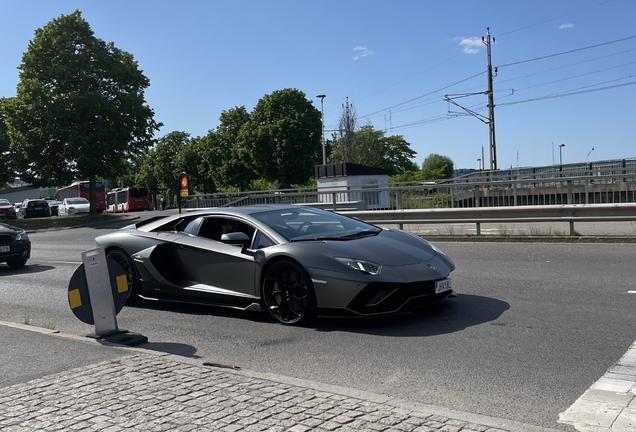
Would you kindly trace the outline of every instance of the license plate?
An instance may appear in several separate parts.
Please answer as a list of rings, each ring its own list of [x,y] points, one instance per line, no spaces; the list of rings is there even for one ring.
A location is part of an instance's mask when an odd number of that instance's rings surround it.
[[[10,246],[0,246],[0,252],[10,252]]]
[[[449,278],[438,281],[435,282],[435,294],[451,290],[451,280],[452,279]]]

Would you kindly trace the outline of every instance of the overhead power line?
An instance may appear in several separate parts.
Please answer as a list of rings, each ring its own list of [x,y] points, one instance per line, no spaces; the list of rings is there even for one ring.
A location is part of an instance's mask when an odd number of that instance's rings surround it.
[[[535,58],[502,65],[495,67],[497,68],[501,68],[521,64],[541,60],[548,58],[554,57],[581,51],[599,47],[624,41],[636,38],[636,35],[631,36],[620,39],[602,43],[585,47],[563,52]]]
[[[425,94],[395,105],[361,116],[359,117],[363,118],[395,108],[425,97],[434,94],[451,87],[474,78],[483,74],[487,72],[484,71],[449,85],[443,87]]]

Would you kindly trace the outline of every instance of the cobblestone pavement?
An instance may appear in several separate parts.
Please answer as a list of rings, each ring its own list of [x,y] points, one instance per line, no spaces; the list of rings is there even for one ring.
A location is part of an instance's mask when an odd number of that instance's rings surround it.
[[[132,354],[5,387],[0,389],[0,430],[7,432],[44,431],[158,431],[270,431],[274,432],[345,431],[425,432],[432,431],[457,432],[547,431],[545,429],[487,417],[467,414],[448,416],[427,408],[359,392],[325,390],[319,384],[303,385],[261,376],[254,372],[229,369],[167,354],[132,353],[134,349],[128,348]]]

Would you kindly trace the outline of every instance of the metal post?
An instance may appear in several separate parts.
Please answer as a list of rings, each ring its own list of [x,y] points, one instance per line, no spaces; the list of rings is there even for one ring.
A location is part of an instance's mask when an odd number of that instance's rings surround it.
[[[323,165],[326,165],[326,149],[324,137],[324,109],[323,102],[326,95],[322,94],[324,95],[318,95],[315,97],[320,98],[321,102],[321,137],[322,151],[322,155]]]

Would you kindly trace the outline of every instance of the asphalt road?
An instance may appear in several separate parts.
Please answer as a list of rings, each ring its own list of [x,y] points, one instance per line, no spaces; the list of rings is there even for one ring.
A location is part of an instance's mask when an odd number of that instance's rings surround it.
[[[623,355],[636,338],[634,311],[636,304],[634,273],[636,244],[448,243],[438,243],[458,264],[452,280],[458,296],[414,316],[391,319],[359,320],[320,320],[311,328],[289,328],[269,321],[265,315],[207,308],[158,305],[126,308],[117,316],[120,327],[149,337],[148,348],[263,372],[268,372],[359,389],[458,410],[514,420],[535,425],[568,430],[557,422],[558,416]],[[56,329],[68,334],[87,335],[94,328],[79,321],[71,312],[67,300],[68,281],[81,260],[80,253],[94,247],[94,237],[113,228],[78,228],[30,234],[33,244],[32,258],[25,268],[16,272],[0,264],[0,320]],[[3,368],[18,375],[19,365],[4,364]]]

